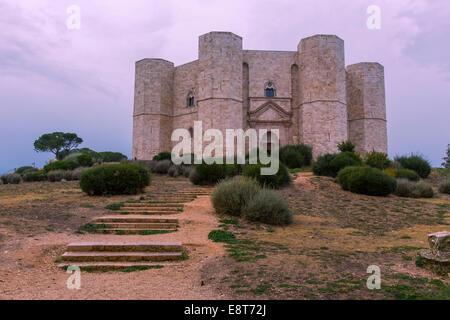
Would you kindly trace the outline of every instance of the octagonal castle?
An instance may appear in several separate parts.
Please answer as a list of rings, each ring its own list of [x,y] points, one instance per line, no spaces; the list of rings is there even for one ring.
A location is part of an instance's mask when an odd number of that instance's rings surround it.
[[[337,144],[345,140],[351,140],[356,146],[356,151],[362,154],[374,150],[387,153],[387,140],[384,69],[379,63],[367,62],[345,66],[344,41],[335,35],[317,35],[300,40],[296,51],[276,51],[242,50],[242,37],[229,32],[211,32],[199,37],[199,56],[197,60],[175,67],[173,63],[162,59],[144,59],[136,62],[133,125],[133,159],[148,160],[161,151],[169,151],[178,142],[171,142],[172,130],[184,128],[192,132],[194,121],[203,121],[203,130],[210,128],[221,130],[225,138],[225,129],[279,129],[280,145],[304,143],[313,146],[314,158],[321,154],[337,152]]]

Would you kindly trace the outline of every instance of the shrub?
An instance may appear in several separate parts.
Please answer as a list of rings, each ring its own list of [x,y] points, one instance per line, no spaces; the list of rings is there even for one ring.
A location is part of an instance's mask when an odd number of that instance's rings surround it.
[[[182,172],[182,167],[178,165],[171,165],[171,166],[168,170],[168,175],[172,177],[178,177]]]
[[[398,179],[403,179],[401,178],[407,179],[411,181],[419,181],[420,179],[420,177],[415,171],[407,169],[400,169],[396,170],[396,176],[394,176]]]
[[[44,170],[40,170],[38,171],[32,172],[25,174],[24,173],[23,180],[26,182],[32,182],[43,181],[47,180],[47,176],[45,174]]]
[[[387,174],[375,168],[367,167],[347,167],[338,172],[337,180],[344,190],[347,190],[356,193],[377,196],[386,196],[393,192],[396,188],[397,184],[395,179]]]
[[[25,171],[32,169],[36,169],[34,167],[30,166],[23,166],[21,167],[20,167],[17,169],[15,171],[16,174],[21,174],[21,176],[24,172]]]
[[[58,182],[65,178],[67,171],[68,170],[53,170],[47,173],[47,175],[48,181],[53,182]]]
[[[235,177],[235,178],[224,181],[217,185],[211,197],[213,205],[217,213],[222,214],[227,214],[235,216],[240,216],[243,208],[250,200],[253,196],[261,190],[257,182],[253,180],[241,177]]]
[[[289,146],[287,146],[280,149],[280,161],[289,168],[293,169],[296,168],[300,168],[305,165],[305,160],[304,156],[300,153],[290,148],[286,148]]]
[[[54,170],[72,170],[78,167],[79,166],[76,162],[63,160],[59,160],[61,161],[56,161],[48,164],[43,168],[45,173],[47,173]]]
[[[336,154],[326,154],[317,158],[317,159],[313,165],[312,169],[314,174],[318,176],[333,176],[333,173],[330,166],[330,162],[336,157]]]
[[[153,170],[153,172],[161,174],[167,174],[169,169],[172,165],[172,162],[169,160],[161,160],[157,162]]]
[[[200,164],[196,164],[193,169],[190,170],[189,178],[192,183],[196,185],[209,185],[214,184],[225,178],[232,177],[239,174],[240,170],[240,165],[236,164],[220,164],[216,163],[208,164],[204,161]]]
[[[397,183],[397,187],[394,193],[399,196],[405,197],[418,198],[432,198],[434,194],[432,187],[428,184],[422,181],[415,182],[407,179],[398,179]]]
[[[355,145],[350,141],[344,141],[337,145],[339,151],[344,152],[354,152],[355,150]]]
[[[77,160],[78,164],[83,167],[91,167],[93,164],[93,160],[91,155],[87,154],[80,154],[79,156],[78,154]]]
[[[361,166],[362,164],[362,160],[359,155],[353,152],[351,152],[345,151],[347,152],[342,152],[335,156],[333,160],[331,160],[329,164],[331,173],[332,173],[332,177],[336,177],[339,171],[344,168],[350,166]]]
[[[397,174],[397,169],[390,168],[386,168],[388,169],[381,170],[385,173],[389,175],[394,178],[396,178]]]
[[[104,152],[100,152],[98,153],[100,157],[103,162],[120,162],[126,160],[127,160],[127,156],[119,152],[116,152],[106,151]]]
[[[243,210],[243,216],[250,221],[257,221],[269,224],[278,225],[286,225],[292,223],[293,219],[293,216],[286,201],[276,192],[272,190],[263,189],[254,196],[252,197]]]
[[[70,170],[71,176],[71,180],[80,180],[81,176],[83,172],[89,169],[89,168],[84,167],[80,167],[75,169],[71,171]]]
[[[231,232],[224,230],[212,230],[208,235],[208,239],[213,240],[211,241],[216,242],[233,243],[235,240],[235,235]]]
[[[9,174],[3,175],[1,179],[4,185],[5,184],[19,184],[22,180],[22,178],[20,174],[15,173],[11,173]]]
[[[430,163],[421,156],[412,154],[413,155],[407,156],[397,157],[396,156],[395,161],[399,163],[403,168],[412,170],[418,173],[420,177],[424,179],[428,177],[431,172],[431,167]]]
[[[279,165],[279,169],[276,174],[272,175],[261,175],[261,168],[270,166],[269,164],[265,165],[261,164],[246,164],[243,170],[243,175],[249,178],[255,179],[261,186],[266,187],[278,189],[279,188],[290,183],[291,179],[288,171],[284,165],[280,161]]]
[[[156,161],[169,160],[171,161],[171,153],[169,152],[162,152],[158,153],[158,154],[154,156],[152,160]]]
[[[184,177],[189,178],[191,171],[193,171],[194,167],[193,165],[182,165],[182,175],[183,173]]]
[[[439,186],[439,192],[442,193],[450,194],[450,180],[444,180]]]
[[[312,147],[304,144],[297,145],[286,145],[280,148],[279,153],[280,157],[280,161],[284,164],[289,168],[300,168],[303,166],[310,166],[312,159]]]
[[[390,160],[389,159],[387,154],[373,150],[373,151],[369,152],[366,156],[365,162],[368,166],[382,170],[387,168],[391,165],[392,161]]]
[[[39,170],[39,169],[32,167],[34,168],[27,169],[23,171],[22,172],[21,174],[23,178],[26,174],[28,174],[34,172],[40,171]]]
[[[149,185],[151,178],[149,170],[145,167],[130,163],[123,163],[119,164],[111,164],[89,169],[81,174],[80,186],[83,191],[89,195],[120,194],[136,194],[143,191],[145,187]]]

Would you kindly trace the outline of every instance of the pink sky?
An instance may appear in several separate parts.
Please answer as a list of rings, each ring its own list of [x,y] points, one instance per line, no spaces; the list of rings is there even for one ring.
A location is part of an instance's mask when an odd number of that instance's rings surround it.
[[[244,49],[295,50],[300,39],[318,33],[335,34],[344,39],[346,47],[346,65],[363,61],[377,61],[385,66],[388,122],[389,152],[391,157],[410,152],[422,152],[435,166],[439,166],[450,138],[450,43],[447,38],[450,33],[450,2],[443,0],[394,0],[366,1],[362,0],[220,1],[209,0],[159,1],[141,0],[122,1],[46,0],[36,1],[4,0],[0,5],[0,96],[1,106],[0,147],[3,152],[0,158],[0,173],[35,162],[41,166],[52,154],[38,154],[33,151],[33,141],[42,133],[56,131],[75,132],[85,140],[82,146],[100,151],[111,150],[131,154],[132,117],[134,78],[134,62],[146,57],[161,58],[180,64],[197,59],[198,36],[209,31],[230,31],[244,37]],[[374,4],[381,8],[381,30],[370,30],[366,27],[367,7]],[[81,8],[81,30],[71,30],[66,27],[67,7],[74,4]]]

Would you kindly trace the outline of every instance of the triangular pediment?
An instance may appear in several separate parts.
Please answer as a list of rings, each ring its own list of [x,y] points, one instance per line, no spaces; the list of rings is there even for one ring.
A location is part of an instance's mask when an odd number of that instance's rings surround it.
[[[283,121],[289,121],[291,118],[291,113],[286,112],[283,108],[273,102],[270,101],[265,103],[256,109],[249,112],[250,121],[276,122]]]

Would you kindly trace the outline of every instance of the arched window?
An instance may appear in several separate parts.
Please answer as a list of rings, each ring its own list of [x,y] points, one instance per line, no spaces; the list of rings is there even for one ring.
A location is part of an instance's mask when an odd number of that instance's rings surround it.
[[[265,93],[265,97],[271,98],[275,97],[276,90],[273,81],[267,81],[265,84],[264,89]]]
[[[195,106],[195,102],[194,93],[193,91],[190,91],[187,97],[187,106],[190,107]]]

